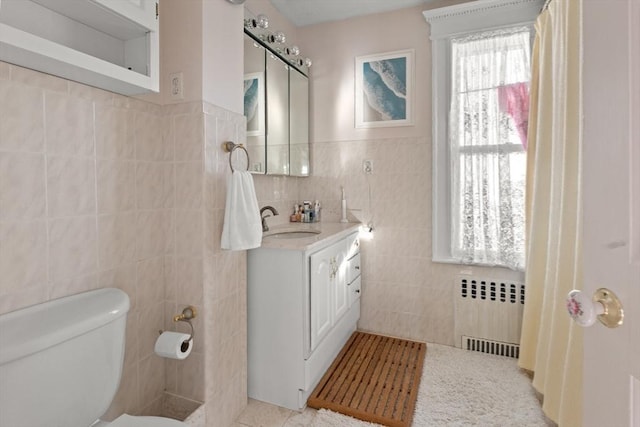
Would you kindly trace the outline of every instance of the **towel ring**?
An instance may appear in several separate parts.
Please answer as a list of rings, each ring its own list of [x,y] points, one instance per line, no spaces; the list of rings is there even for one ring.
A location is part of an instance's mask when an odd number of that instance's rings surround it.
[[[249,170],[250,164],[250,159],[249,154],[243,144],[237,144],[231,141],[227,141],[222,144],[223,150],[229,153],[229,163],[232,173],[234,170],[232,163],[232,152],[238,148],[242,149],[245,153],[247,158],[247,171]]]

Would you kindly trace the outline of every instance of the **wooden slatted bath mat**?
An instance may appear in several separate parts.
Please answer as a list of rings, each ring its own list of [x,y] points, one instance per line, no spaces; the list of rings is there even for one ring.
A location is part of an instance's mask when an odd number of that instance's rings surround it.
[[[317,409],[324,408],[363,420],[393,427],[411,427],[426,350],[426,344],[412,341],[365,333],[357,331],[353,334],[309,398],[307,405]]]

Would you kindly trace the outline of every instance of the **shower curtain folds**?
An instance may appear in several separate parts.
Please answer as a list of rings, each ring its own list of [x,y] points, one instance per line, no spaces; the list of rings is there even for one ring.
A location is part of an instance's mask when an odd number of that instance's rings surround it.
[[[528,136],[527,194],[526,199],[527,225],[526,263],[527,267],[525,281],[526,291],[519,364],[523,368],[534,372],[533,386],[544,396],[543,409],[546,415],[561,426],[581,426],[582,418],[582,331],[570,321],[565,308],[565,297],[570,290],[582,288],[582,233],[581,148],[582,138],[581,59],[582,3],[578,0],[553,0],[537,19],[532,66],[531,99]]]

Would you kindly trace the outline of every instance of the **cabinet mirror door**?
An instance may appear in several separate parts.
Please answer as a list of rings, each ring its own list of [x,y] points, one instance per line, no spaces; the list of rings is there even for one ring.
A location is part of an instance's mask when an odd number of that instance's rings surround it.
[[[292,68],[290,70],[290,133],[290,175],[295,176],[309,176],[309,85],[307,76]]]
[[[244,112],[247,122],[246,146],[251,162],[249,170],[254,173],[266,173],[266,115],[265,96],[266,86],[265,57],[266,53],[264,48],[249,37],[245,35],[244,48]]]
[[[289,66],[273,54],[267,53],[266,67],[267,80],[266,84],[267,92],[267,174],[282,175],[289,175],[289,169]]]

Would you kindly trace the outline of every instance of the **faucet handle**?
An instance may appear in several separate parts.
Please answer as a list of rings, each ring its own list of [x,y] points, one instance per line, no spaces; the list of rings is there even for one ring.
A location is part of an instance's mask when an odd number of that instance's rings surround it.
[[[278,210],[273,207],[269,205],[267,206],[265,206],[260,209],[260,213],[261,215],[267,210],[272,211],[270,212],[274,215],[279,215]]]

